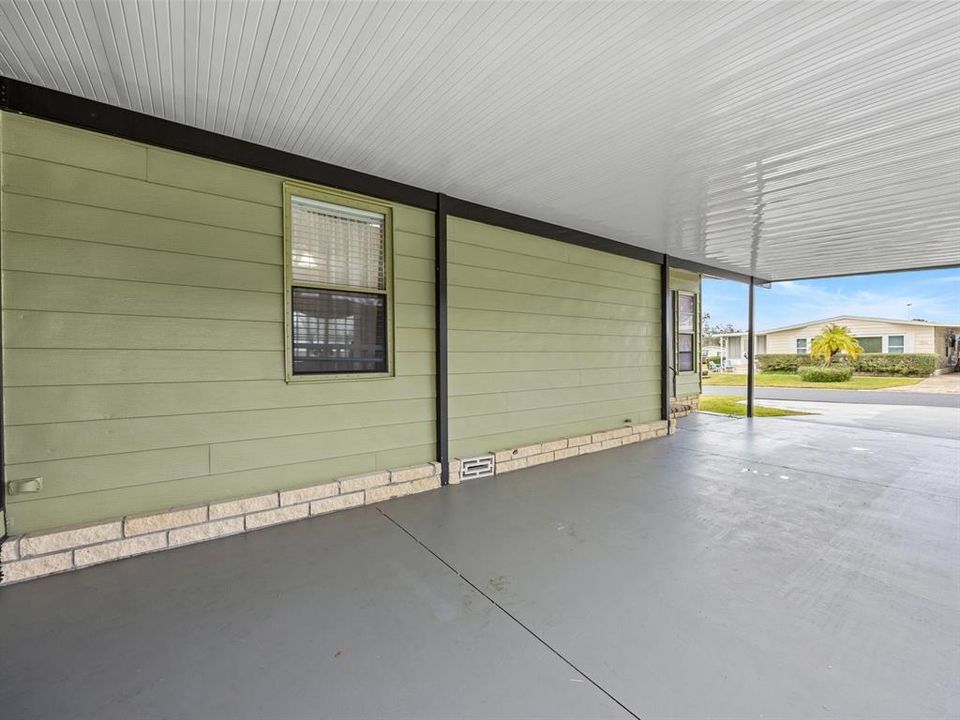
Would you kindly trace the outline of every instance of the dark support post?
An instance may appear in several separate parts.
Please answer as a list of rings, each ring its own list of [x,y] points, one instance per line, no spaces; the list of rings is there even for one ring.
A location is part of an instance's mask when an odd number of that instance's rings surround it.
[[[747,373],[747,417],[753,418],[754,414],[755,372],[754,356],[755,340],[755,280],[752,276],[750,279],[748,295],[748,324],[747,357],[748,362]]]
[[[435,220],[435,311],[436,385],[436,432],[437,458],[441,466],[441,484],[446,486],[449,482],[448,402],[448,356],[447,333],[447,197],[439,192],[436,197]]]
[[[670,287],[670,256],[665,254],[661,264],[661,397],[661,418],[666,421],[670,421],[673,378],[672,355],[672,299]]]

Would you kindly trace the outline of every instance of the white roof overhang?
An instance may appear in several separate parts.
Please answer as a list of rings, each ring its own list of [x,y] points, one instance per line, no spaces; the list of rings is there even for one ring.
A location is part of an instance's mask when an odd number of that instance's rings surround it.
[[[546,3],[425,2],[305,3],[236,0],[228,3],[3,0],[0,4],[0,75],[248,141],[708,265],[771,280],[958,265],[960,258],[960,4],[951,2],[726,2]]]

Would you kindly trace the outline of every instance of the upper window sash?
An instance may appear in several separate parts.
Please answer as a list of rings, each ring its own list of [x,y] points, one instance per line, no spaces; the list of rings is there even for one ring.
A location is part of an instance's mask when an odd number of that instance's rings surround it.
[[[293,194],[290,197],[290,247],[291,279],[294,284],[371,291],[386,294],[386,218],[384,214],[326,202]]]

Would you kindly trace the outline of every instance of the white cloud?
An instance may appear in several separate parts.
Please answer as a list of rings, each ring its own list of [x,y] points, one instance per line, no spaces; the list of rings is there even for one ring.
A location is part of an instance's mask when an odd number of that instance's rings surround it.
[[[809,282],[795,281],[775,284],[770,292],[758,295],[758,313],[776,325],[784,325],[843,315],[867,316],[897,319],[912,319],[919,318],[934,322],[960,322],[960,278],[937,278],[937,283],[923,282],[910,283],[911,287],[893,287],[889,290],[831,288]],[[941,284],[940,280],[953,280]]]

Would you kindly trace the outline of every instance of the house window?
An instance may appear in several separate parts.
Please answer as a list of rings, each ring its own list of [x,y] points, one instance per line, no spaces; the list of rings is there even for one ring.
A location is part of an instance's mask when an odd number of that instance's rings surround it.
[[[806,338],[797,338],[796,341],[796,354],[803,355],[808,353],[808,346]]]
[[[865,353],[882,353],[882,337],[877,336],[875,337],[859,337],[855,338],[861,346]]]
[[[676,292],[675,296],[676,318],[676,366],[678,372],[687,372],[694,371],[695,366],[696,299],[694,294],[682,292]]]
[[[888,353],[900,354],[904,353],[904,335],[892,335],[888,337]]]
[[[379,205],[293,185],[285,185],[286,296],[288,304],[286,323],[288,376],[363,374],[385,374],[389,372],[390,309],[390,209]]]

